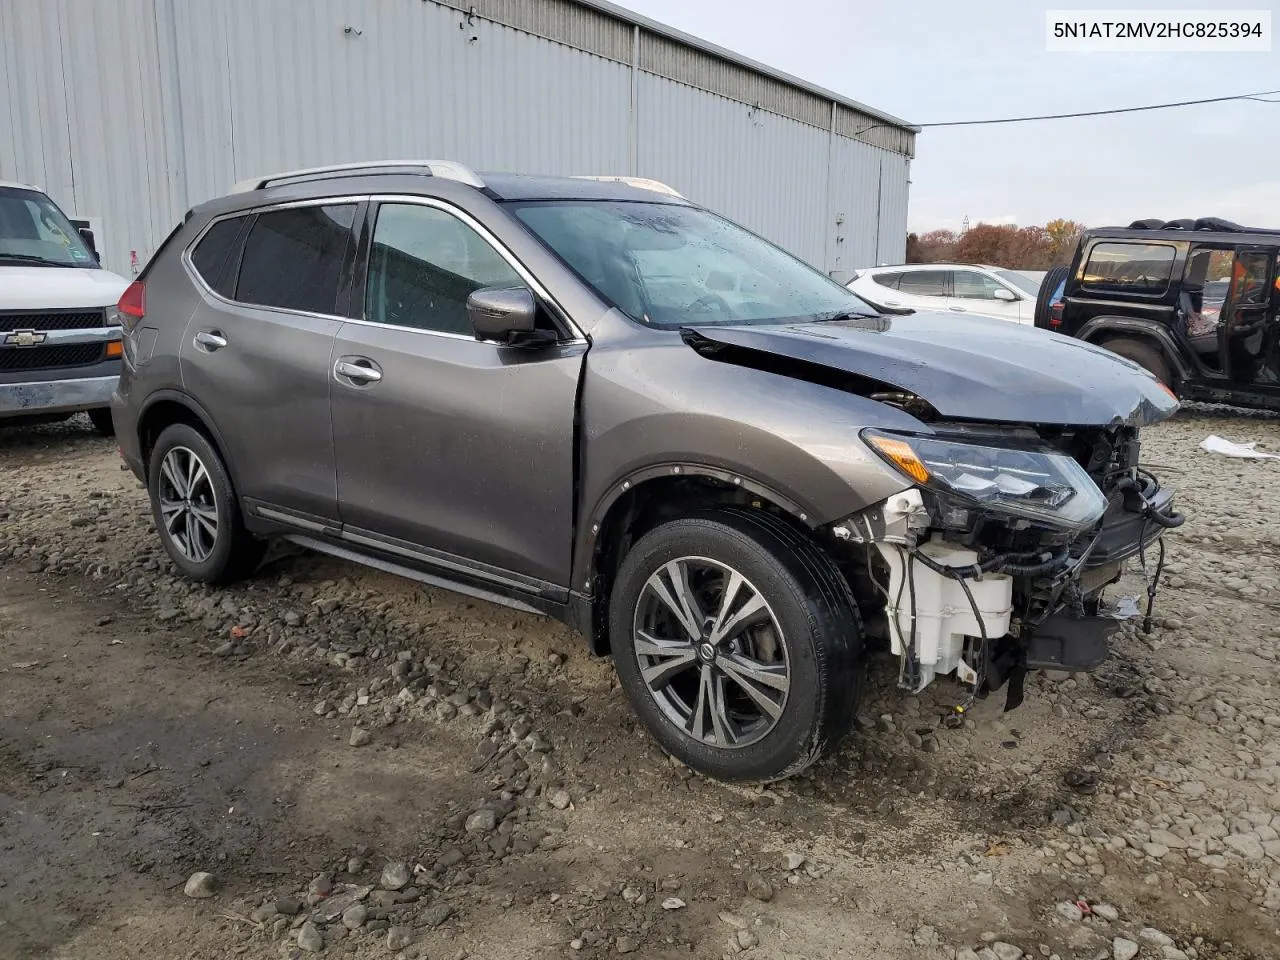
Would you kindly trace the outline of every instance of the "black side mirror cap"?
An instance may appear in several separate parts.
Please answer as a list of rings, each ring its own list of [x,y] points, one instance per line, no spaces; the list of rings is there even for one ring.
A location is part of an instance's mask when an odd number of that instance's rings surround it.
[[[99,256],[96,246],[95,238],[92,230],[87,227],[78,227],[78,234],[96,258]]]

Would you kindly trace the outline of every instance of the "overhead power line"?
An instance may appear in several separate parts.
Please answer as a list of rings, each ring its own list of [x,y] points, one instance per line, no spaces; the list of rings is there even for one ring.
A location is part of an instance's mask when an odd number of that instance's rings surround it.
[[[917,124],[923,128],[1000,124],[1087,117],[1132,113],[1248,99],[1272,103],[1278,101],[1261,99],[1271,95],[1280,94],[1280,89],[1253,93],[1140,106],[1070,113],[973,120],[951,121]]]

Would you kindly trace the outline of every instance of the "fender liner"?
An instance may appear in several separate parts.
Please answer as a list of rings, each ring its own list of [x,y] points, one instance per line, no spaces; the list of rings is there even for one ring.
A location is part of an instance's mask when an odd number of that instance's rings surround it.
[[[1113,332],[1143,337],[1154,341],[1181,381],[1195,376],[1195,372],[1184,359],[1182,351],[1166,326],[1153,321],[1129,317],[1102,316],[1090,320],[1080,328],[1076,335],[1080,339],[1097,344],[1104,334]]]
[[[646,466],[617,478],[598,501],[579,527],[573,562],[573,586],[590,597],[595,586],[594,565],[599,535],[609,512],[619,499],[633,488],[649,480],[674,476],[712,479],[747,491],[778,506],[812,529],[821,524],[814,508],[796,502],[766,483],[746,475],[707,464],[690,462],[665,462]]]

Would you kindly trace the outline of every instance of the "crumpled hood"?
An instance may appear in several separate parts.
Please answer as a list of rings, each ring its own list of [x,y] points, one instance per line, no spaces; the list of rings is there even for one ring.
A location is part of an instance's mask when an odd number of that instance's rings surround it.
[[[23,310],[97,308],[116,304],[128,283],[118,275],[102,269],[18,265],[0,261],[0,310]]]
[[[714,359],[767,367],[768,356],[786,359],[785,373],[801,376],[806,366],[846,373],[873,383],[872,391],[888,389],[911,393],[930,403],[944,418],[1034,424],[1140,426],[1165,419],[1177,409],[1177,402],[1146,370],[1126,359],[1073,338],[1001,320],[926,313],[905,316],[862,318],[840,321],[770,325],[696,326],[685,329],[685,341]]]

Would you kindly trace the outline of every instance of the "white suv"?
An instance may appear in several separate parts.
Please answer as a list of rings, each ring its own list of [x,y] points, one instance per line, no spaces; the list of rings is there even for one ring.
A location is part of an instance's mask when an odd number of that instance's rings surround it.
[[[999,318],[1027,325],[1034,324],[1034,312],[1039,284],[1011,270],[978,265],[934,263],[875,267],[857,271],[848,288],[871,303],[888,307],[910,308],[919,311],[947,311]]]

